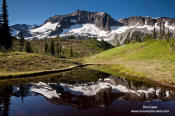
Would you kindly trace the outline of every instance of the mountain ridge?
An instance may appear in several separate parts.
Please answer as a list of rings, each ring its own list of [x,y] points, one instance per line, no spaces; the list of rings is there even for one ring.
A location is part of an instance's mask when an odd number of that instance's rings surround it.
[[[175,26],[175,18],[171,18],[165,17],[154,18],[146,16],[145,17],[141,16],[134,16],[117,20],[113,18],[108,14],[104,12],[91,12],[82,10],[78,10],[74,12],[69,14],[63,15],[56,15],[49,18],[41,25],[34,28],[25,30],[26,31],[25,38],[28,39],[41,39],[48,38],[63,37],[68,38],[72,36],[76,38],[90,38],[95,37],[99,39],[103,39],[114,45],[120,44],[124,44],[125,41],[128,34],[131,33],[131,34],[136,31],[139,31],[146,34],[151,34],[154,28],[155,28],[157,32],[160,28],[159,26],[162,21],[166,22],[165,23],[165,28],[167,33],[168,30],[174,34]]]

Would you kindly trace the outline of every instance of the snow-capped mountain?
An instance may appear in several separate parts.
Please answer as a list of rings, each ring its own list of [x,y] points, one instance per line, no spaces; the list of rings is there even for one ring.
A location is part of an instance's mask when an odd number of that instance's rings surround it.
[[[19,36],[19,32],[23,32],[24,35],[22,36],[28,37],[32,37],[32,36],[29,30],[31,30],[37,27],[37,25],[33,25],[21,24],[15,24],[17,25],[10,26],[12,36],[17,36],[18,37]]]
[[[79,10],[70,14],[64,15],[57,15],[52,17],[45,21],[45,23],[39,27],[34,29],[30,30],[30,32],[32,35],[32,37],[28,37],[28,39],[36,38],[41,39],[48,37],[51,38],[59,36],[66,37],[70,36],[74,36],[83,38],[92,37],[102,37],[106,35],[111,29],[112,26],[121,26],[123,25],[116,20],[115,20],[109,15],[107,13],[101,12],[95,12],[81,11]]]
[[[153,34],[153,30],[155,29],[159,34],[160,29],[160,25],[163,26],[163,23],[166,23],[164,24],[165,28],[165,32],[168,33],[168,31],[172,33],[174,36],[175,32],[175,18],[160,17],[158,18],[146,17],[136,16],[132,16],[134,17],[124,18],[119,20],[120,23],[124,24],[124,26],[117,27],[111,30],[110,34],[103,38],[105,39],[111,43],[115,44],[119,42],[121,44],[125,43],[126,39],[129,34],[130,38],[134,32],[140,32],[142,35],[147,34]]]
[[[82,38],[97,37],[97,38],[106,40],[115,45],[118,43],[122,44],[125,43],[126,37],[127,39],[128,34],[132,35],[135,31],[138,31],[144,33],[151,34],[154,28],[158,31],[159,31],[160,27],[160,23],[165,22],[165,29],[167,33],[168,29],[170,32],[174,32],[175,28],[175,18],[160,17],[160,18],[143,17],[139,17],[137,16],[116,20],[113,18],[108,14],[104,12],[92,12],[77,10],[77,11],[70,14],[64,15],[58,15],[51,17],[45,21],[43,25],[33,28],[29,26],[24,26],[26,30],[25,38],[28,39],[37,39],[52,38],[60,36],[63,37],[71,37],[73,36],[77,38]],[[19,29],[14,29],[16,30],[11,32],[18,34],[19,30]]]

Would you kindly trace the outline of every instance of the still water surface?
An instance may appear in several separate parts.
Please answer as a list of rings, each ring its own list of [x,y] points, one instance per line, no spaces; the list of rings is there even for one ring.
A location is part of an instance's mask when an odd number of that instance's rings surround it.
[[[131,80],[133,81],[121,77],[117,77],[101,72],[85,68],[78,68],[71,71],[47,76],[51,78],[48,78],[35,81],[31,80],[24,84],[21,83],[13,85],[4,85],[0,86],[0,116],[126,116],[174,116],[175,112],[175,95],[174,90],[164,88],[151,83],[141,81]]]

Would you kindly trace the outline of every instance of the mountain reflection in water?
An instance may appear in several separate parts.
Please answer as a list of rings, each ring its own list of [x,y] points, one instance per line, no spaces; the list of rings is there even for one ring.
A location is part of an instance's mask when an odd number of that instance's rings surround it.
[[[159,87],[153,87],[149,88],[146,86],[142,85],[139,87],[134,86],[132,82],[130,82],[123,78],[118,78],[110,76],[110,77],[103,80],[98,80],[100,81],[83,84],[64,84],[60,83],[60,84],[53,83],[49,83],[47,84],[42,82],[38,83],[35,83],[31,84],[31,88],[28,90],[38,94],[43,95],[48,101],[54,104],[59,105],[61,104],[73,106],[78,108],[99,107],[104,107],[110,105],[116,98],[120,99],[132,101],[138,101],[136,102],[142,101],[163,100],[170,100],[175,99],[175,95],[173,91],[163,89]]]
[[[5,86],[0,88],[0,116],[19,116],[40,115],[44,115],[48,116],[52,114],[54,116],[59,112],[63,115],[71,115],[71,112],[75,111],[78,112],[85,112],[89,111],[90,115],[95,115],[99,114],[103,112],[104,115],[108,115],[110,111],[115,112],[114,116],[118,113],[121,112],[125,113],[129,113],[129,110],[132,110],[130,106],[135,107],[136,109],[140,108],[144,104],[149,104],[147,105],[153,104],[160,105],[163,109],[165,105],[167,109],[170,107],[171,111],[175,111],[175,108],[171,109],[175,106],[175,95],[174,91],[165,89],[161,87],[149,85],[142,82],[136,82],[128,80],[124,78],[111,76],[109,74],[106,78],[101,78],[95,82],[86,82],[80,83],[82,82],[72,83],[66,83],[58,82],[60,83],[50,82],[43,82],[33,83],[15,86]],[[108,113],[105,112],[107,109]],[[100,111],[103,109],[105,111]],[[41,114],[41,110],[43,111]],[[84,115],[88,115],[88,113]],[[169,116],[169,114],[166,115]]]

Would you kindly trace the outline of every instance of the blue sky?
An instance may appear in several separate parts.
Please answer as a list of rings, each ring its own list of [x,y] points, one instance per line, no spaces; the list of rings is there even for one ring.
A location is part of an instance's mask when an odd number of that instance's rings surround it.
[[[175,17],[175,0],[7,0],[8,4],[9,15],[10,25],[17,24],[41,24],[48,18],[54,15],[65,14],[70,13],[77,10],[78,9],[92,11],[103,11],[109,13],[113,18],[117,19],[125,17],[134,16],[142,16],[163,17],[163,16],[170,17]]]

